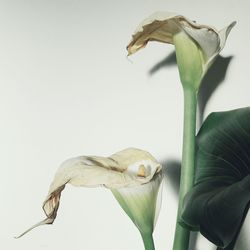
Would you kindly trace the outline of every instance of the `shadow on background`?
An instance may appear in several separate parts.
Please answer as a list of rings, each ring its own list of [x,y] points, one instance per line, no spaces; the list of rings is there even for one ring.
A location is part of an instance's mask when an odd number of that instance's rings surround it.
[[[151,76],[157,72],[158,71],[166,67],[173,66],[177,65],[176,56],[175,52],[170,53],[167,57],[166,57],[162,60],[154,65],[149,71],[148,74]]]
[[[170,186],[173,187],[173,190],[176,196],[177,201],[178,199],[179,190],[180,182],[181,166],[181,162],[177,160],[166,160],[161,163],[163,167],[163,172],[164,178],[169,184],[170,182]],[[190,237],[189,250],[195,250],[198,234],[197,232],[191,232]]]
[[[180,182],[181,164],[182,163],[178,160],[167,160],[163,162],[162,162],[164,179],[166,179],[167,182],[170,183],[171,187],[172,187],[174,192],[175,192],[176,198],[178,198]]]
[[[221,85],[225,78],[228,67],[233,57],[232,56],[228,57],[226,57],[218,56],[214,63],[213,64],[209,69],[204,78],[201,85],[198,96],[199,117],[199,124],[202,124],[204,117],[204,112],[207,104],[210,98],[215,91],[219,85]]]
[[[224,80],[225,79],[228,67],[233,57],[232,56],[228,57],[223,57],[219,55],[215,61],[209,69],[204,78],[201,85],[198,96],[198,103],[199,111],[198,115],[199,119],[199,124],[202,124],[204,116],[204,112],[207,104],[212,95],[215,91],[219,85],[221,85]],[[170,66],[177,66],[176,55],[174,51],[173,52],[169,54],[169,55],[159,62],[154,65],[149,71],[148,73],[150,76],[154,75],[158,71],[164,68],[166,68]]]
[[[201,125],[203,121],[204,117],[204,112],[207,104],[212,95],[218,87],[224,81],[228,67],[233,57],[231,56],[225,58],[219,55],[208,71],[203,80],[200,89],[198,96],[198,105],[199,109],[198,110],[199,124]],[[180,184],[181,161],[179,160],[168,159],[162,162],[163,170],[164,177],[171,186],[172,187],[178,201],[179,188]],[[149,71],[148,74],[151,76],[158,72],[160,70],[166,68],[170,66],[177,66],[176,56],[175,52],[173,52],[162,60],[154,65]],[[189,250],[196,250],[196,245],[198,234],[197,232],[191,232]]]

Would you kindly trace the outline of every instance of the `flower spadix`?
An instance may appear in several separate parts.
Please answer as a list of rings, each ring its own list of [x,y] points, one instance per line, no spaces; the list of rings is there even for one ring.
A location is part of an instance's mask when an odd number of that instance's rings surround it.
[[[46,224],[52,224],[57,216],[61,194],[66,184],[70,183],[75,186],[91,187],[102,186],[111,189],[117,199],[130,217],[135,223],[141,232],[153,228],[156,216],[155,215],[158,192],[161,181],[161,166],[151,154],[142,150],[134,148],[129,148],[114,154],[109,157],[89,156],[82,156],[70,159],[64,162],[57,171],[49,190],[48,195],[43,204],[43,208],[46,218],[29,229],[19,236],[20,237],[35,227]]]
[[[141,23],[134,33],[131,41],[127,47],[128,55],[130,55],[145,47],[149,41],[157,41],[165,43],[174,44],[176,49],[176,55],[181,81],[184,87],[190,87],[198,91],[202,79],[209,67],[223,48],[225,44],[228,35],[236,22],[232,22],[230,25],[219,31],[207,25],[202,25],[190,20],[183,16],[174,13],[164,12],[157,12],[150,16]]]

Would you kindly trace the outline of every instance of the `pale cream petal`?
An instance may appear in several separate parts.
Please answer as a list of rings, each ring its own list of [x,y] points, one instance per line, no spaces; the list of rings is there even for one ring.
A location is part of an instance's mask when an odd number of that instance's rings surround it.
[[[228,26],[218,32],[219,38],[219,47],[217,51],[211,56],[204,66],[204,73],[202,74],[205,74],[207,70],[212,64],[215,60],[216,58],[224,47],[228,36],[232,28],[235,26],[236,22],[234,21]]]
[[[127,47],[128,53],[130,55],[136,52],[140,49],[146,46],[149,41],[156,41],[173,44],[173,36],[184,29],[196,42],[201,48],[204,52],[207,59],[218,49],[219,45],[219,40],[218,35],[216,30],[206,25],[198,24],[190,20],[183,16],[174,13],[166,12],[157,12],[152,15],[143,21],[136,30],[132,37],[131,41]]]
[[[157,220],[161,204],[161,193],[162,171],[159,171],[154,177],[151,181],[145,184],[131,188],[131,187],[120,188],[116,189],[111,189],[113,194],[123,209],[131,219],[141,233],[152,233]]]
[[[137,186],[150,181],[153,177],[153,173],[155,173],[161,169],[161,165],[148,153],[142,150],[131,148],[129,148],[111,156],[112,157],[82,156],[70,159],[64,162],[58,170],[50,187],[48,195],[43,204],[43,209],[47,218],[39,223],[38,223],[19,236],[20,237],[35,227],[46,224],[52,224],[56,217],[59,206],[61,193],[67,183],[77,186],[89,187],[104,186],[108,188],[116,188]],[[146,162],[152,164],[152,170],[145,172],[145,176],[139,176],[136,171],[130,171],[130,167],[134,165],[139,167],[144,158]],[[151,168],[151,165],[147,166]]]
[[[220,47],[220,39],[218,33],[214,30],[210,28],[205,27],[197,29],[195,29],[192,27],[187,27],[183,26],[183,28],[188,35],[195,41],[200,48],[204,56],[204,63],[207,63],[205,62],[216,53],[219,51]]]
[[[236,25],[236,21],[235,21],[230,24],[230,25],[219,31],[220,43],[220,51],[224,48],[227,38],[232,28]]]
[[[110,158],[116,162],[120,166],[125,166],[124,169],[125,169],[130,165],[138,161],[143,160],[151,160],[157,162],[157,160],[148,152],[140,149],[134,148],[127,148],[127,149],[120,151],[114,154],[109,157]]]
[[[142,21],[138,26],[134,33],[134,35],[140,32],[143,32],[144,28],[144,26],[151,25],[153,22],[158,21],[163,21],[174,18],[174,17],[179,16],[179,15],[173,12],[162,11],[158,11],[152,14],[147,18]]]
[[[167,43],[173,43],[173,33],[174,35],[178,31],[178,27],[176,27],[175,23],[171,22],[172,19],[179,16],[178,14],[167,12],[156,12],[140,23],[138,27],[132,36],[131,42],[127,45],[128,55],[134,54],[136,52],[140,49],[146,46],[149,41],[157,41]]]
[[[164,181],[163,177],[164,176],[160,176],[160,179],[157,180],[157,185],[159,185],[159,187],[156,203],[155,213],[154,222],[154,226],[155,228],[160,212],[162,203],[162,199],[163,185]],[[162,173],[160,174],[162,175]]]
[[[123,150],[109,157],[111,159],[117,162],[118,166],[125,171],[126,174],[139,177],[138,174],[139,169],[143,166],[145,169],[145,174],[144,178],[138,178],[138,181],[145,183],[149,181],[153,177],[155,173],[161,170],[161,166],[153,156],[149,153],[143,150],[138,149],[134,148],[130,148]]]

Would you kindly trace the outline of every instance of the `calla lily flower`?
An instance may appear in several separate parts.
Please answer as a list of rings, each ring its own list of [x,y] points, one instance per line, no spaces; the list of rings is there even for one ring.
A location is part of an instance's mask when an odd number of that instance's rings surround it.
[[[125,210],[130,217],[134,222],[141,232],[149,232],[154,226],[156,216],[155,215],[158,192],[161,181],[161,166],[151,154],[142,150],[134,148],[129,148],[114,154],[109,157],[89,156],[82,156],[70,159],[64,162],[58,170],[50,187],[48,195],[43,204],[43,208],[46,218],[29,229],[19,236],[20,237],[36,227],[41,225],[53,223],[57,215],[57,211],[59,207],[61,193],[67,184],[69,183],[75,186],[92,187],[103,186],[110,189],[113,193],[118,201],[123,204],[122,207],[126,206]]]
[[[184,87],[191,87],[197,91],[198,91],[201,81],[210,66],[225,45],[226,39],[232,28],[237,23],[233,21],[230,25],[219,31],[207,25],[202,25],[190,20],[183,16],[174,13],[164,12],[157,12],[150,16],[141,23],[134,33],[131,41],[127,47],[128,55],[130,55],[145,47],[149,41],[156,41],[175,45],[178,66],[181,80]]]
[[[133,222],[140,232],[145,246],[145,250],[149,250],[154,249],[154,244],[152,236],[154,229],[158,216],[161,203],[161,190],[162,174],[161,172],[155,175],[151,181],[145,184],[134,187],[127,187],[123,188],[111,189],[113,194],[123,209],[127,214]]]

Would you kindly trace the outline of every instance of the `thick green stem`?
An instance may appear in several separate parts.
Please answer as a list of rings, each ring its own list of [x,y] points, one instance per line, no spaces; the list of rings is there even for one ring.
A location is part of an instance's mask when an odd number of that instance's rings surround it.
[[[181,177],[180,182],[179,201],[177,218],[175,234],[173,250],[188,250],[189,244],[189,240],[190,232],[186,229],[181,226],[178,222],[180,218],[183,205],[183,199],[187,192],[192,188],[194,180],[195,166],[195,144],[196,122],[196,116],[197,96],[196,91],[188,88],[184,88],[184,121],[183,144],[182,158]]]
[[[143,241],[145,249],[146,250],[155,250],[155,248],[152,234],[150,233],[145,234],[147,233],[141,233],[141,234]]]

